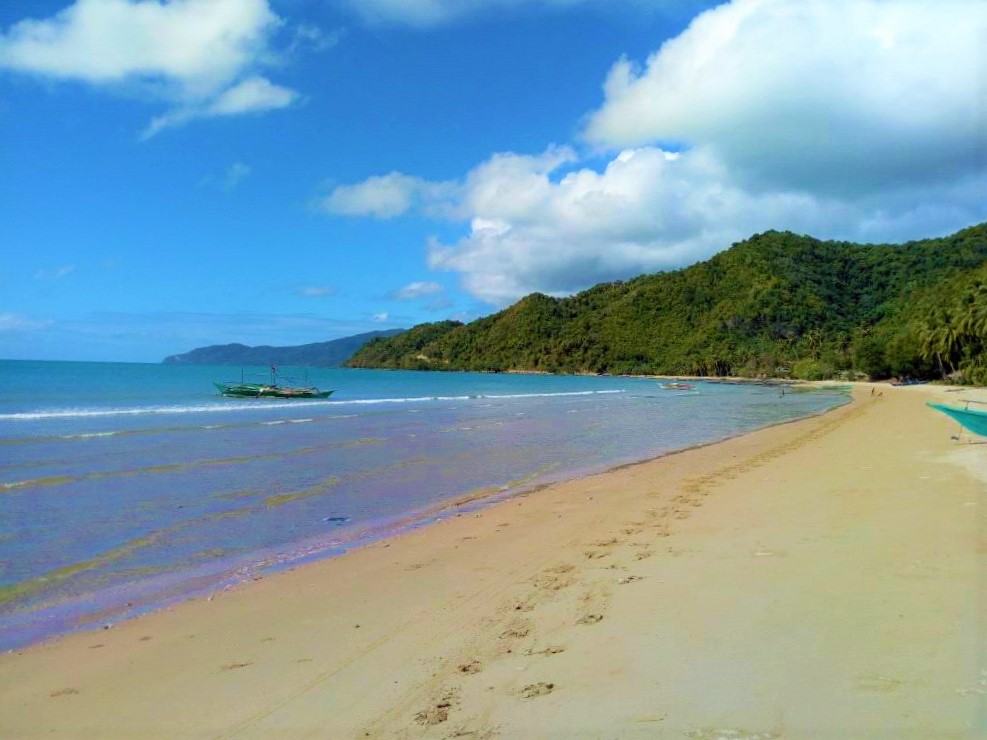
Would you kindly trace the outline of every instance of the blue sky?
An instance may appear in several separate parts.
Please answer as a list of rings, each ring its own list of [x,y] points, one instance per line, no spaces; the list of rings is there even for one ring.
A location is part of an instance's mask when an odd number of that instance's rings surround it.
[[[879,242],[938,236],[987,219],[987,2],[976,0],[739,0],[723,3],[639,0],[9,0],[0,8],[0,358],[149,361],[211,343],[297,344],[448,318],[468,320],[494,311],[535,290],[562,296],[599,282],[692,264],[759,230],[786,229],[823,237]]]

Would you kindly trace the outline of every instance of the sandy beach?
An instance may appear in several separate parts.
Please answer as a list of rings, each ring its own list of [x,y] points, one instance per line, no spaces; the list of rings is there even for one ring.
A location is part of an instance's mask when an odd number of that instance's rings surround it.
[[[853,403],[819,417],[769,428],[736,439],[550,487],[329,560],[307,565],[102,630],[82,633],[0,656],[0,733],[1,737],[402,738],[962,738],[987,736],[987,499],[987,446],[956,435],[958,425],[924,406],[929,399],[987,398],[984,392],[947,393],[943,388],[860,385]]]

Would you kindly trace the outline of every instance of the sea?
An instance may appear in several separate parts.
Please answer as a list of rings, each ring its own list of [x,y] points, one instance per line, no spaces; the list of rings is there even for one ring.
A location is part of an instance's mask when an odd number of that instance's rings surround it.
[[[827,410],[849,400],[844,390],[782,394],[780,387],[696,382],[691,390],[667,390],[651,378],[297,368],[279,368],[281,384],[314,386],[335,392],[326,400],[235,399],[219,396],[214,381],[267,380],[269,369],[126,363],[0,361],[0,650],[9,650],[77,629],[104,629],[138,614],[312,560],[331,557],[406,530],[476,510],[544,484],[579,477]]]

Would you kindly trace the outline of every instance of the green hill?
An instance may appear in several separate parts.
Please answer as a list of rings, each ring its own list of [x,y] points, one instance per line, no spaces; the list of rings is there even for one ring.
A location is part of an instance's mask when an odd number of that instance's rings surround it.
[[[350,359],[347,366],[416,369],[714,375],[828,377],[858,371],[881,378],[889,375],[926,376],[982,365],[983,344],[971,319],[963,340],[937,352],[933,338],[937,325],[955,323],[975,310],[987,269],[987,223],[945,237],[893,245],[869,245],[819,240],[786,232],[761,233],[689,268],[596,286],[566,299],[531,294],[505,310],[466,325],[455,322],[419,325],[396,338],[372,340]]]
[[[257,366],[269,365],[339,367],[367,342],[379,337],[392,337],[404,330],[394,330],[370,332],[330,341],[294,346],[250,346],[239,344],[214,345],[195,349],[183,354],[169,356],[163,360],[163,364],[230,365]]]

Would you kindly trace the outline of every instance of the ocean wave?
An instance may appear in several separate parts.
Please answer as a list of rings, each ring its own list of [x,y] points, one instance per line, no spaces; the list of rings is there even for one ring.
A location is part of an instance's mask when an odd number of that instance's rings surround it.
[[[291,408],[302,408],[321,407],[326,409],[357,405],[412,404],[434,402],[466,401],[480,399],[514,399],[590,396],[625,393],[622,389],[514,394],[486,394],[443,396],[428,396],[364,399],[273,402],[243,401],[239,402],[184,405],[104,408],[65,408],[0,414],[0,421],[37,421],[42,420],[111,417],[117,416],[168,415],[203,413],[243,412],[261,410],[284,410],[289,402]]]

